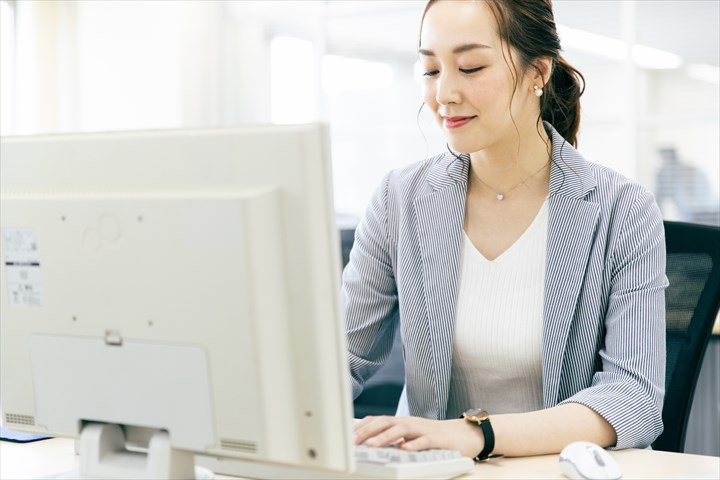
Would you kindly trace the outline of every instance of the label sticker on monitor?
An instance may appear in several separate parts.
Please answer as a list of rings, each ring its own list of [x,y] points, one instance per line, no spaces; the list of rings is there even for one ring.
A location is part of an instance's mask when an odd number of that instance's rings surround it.
[[[37,237],[35,231],[27,229],[2,229],[5,268],[10,304],[21,306],[42,306],[42,294],[39,257],[37,242]]]

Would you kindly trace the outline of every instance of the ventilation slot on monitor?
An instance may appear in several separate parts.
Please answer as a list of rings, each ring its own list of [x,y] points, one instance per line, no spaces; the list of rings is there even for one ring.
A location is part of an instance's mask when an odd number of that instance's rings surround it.
[[[35,424],[35,420],[33,416],[27,415],[9,413],[5,413],[5,424],[27,425],[34,426]]]
[[[220,443],[222,448],[228,450],[251,453],[257,453],[258,448],[257,444],[253,442],[240,440],[230,439],[221,439]]]

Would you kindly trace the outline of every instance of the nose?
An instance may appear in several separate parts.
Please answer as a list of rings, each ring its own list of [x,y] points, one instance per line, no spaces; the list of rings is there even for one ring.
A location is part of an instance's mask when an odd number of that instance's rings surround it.
[[[460,103],[462,97],[459,90],[456,77],[451,74],[449,74],[445,71],[440,74],[436,84],[436,100],[439,104],[446,105],[454,103]]]

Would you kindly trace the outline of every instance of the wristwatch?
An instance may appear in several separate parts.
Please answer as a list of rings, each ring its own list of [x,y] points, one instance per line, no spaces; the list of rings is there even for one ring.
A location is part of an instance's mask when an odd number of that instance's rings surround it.
[[[490,421],[488,412],[480,408],[473,408],[464,412],[461,417],[470,422],[477,424],[482,429],[484,437],[484,446],[482,450],[473,460],[477,462],[486,460],[489,458],[503,456],[498,454],[493,455],[492,452],[493,451],[495,442],[493,429]]]

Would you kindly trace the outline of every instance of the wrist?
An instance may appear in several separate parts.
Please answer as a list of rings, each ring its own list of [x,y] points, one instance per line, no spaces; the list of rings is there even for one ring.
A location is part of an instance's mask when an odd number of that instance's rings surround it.
[[[458,422],[462,422],[462,427],[466,433],[461,437],[464,439],[460,451],[462,455],[473,459],[484,449],[485,443],[484,435],[481,429],[476,425],[464,419],[458,420]]]
[[[472,426],[481,431],[483,442],[482,448],[472,457],[476,461],[483,461],[489,458],[499,456],[493,454],[495,443],[494,431],[488,414],[489,413],[482,409],[475,408],[465,411],[461,416]]]

